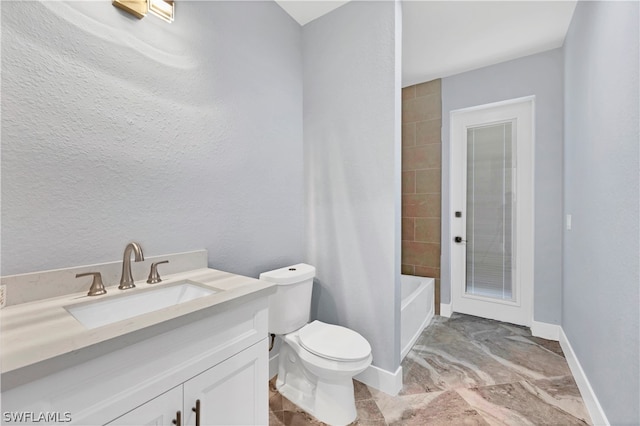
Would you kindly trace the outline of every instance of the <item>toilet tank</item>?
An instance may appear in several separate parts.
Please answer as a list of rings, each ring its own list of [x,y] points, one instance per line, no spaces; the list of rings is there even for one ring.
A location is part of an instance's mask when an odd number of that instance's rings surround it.
[[[278,286],[276,292],[269,297],[269,320],[268,329],[270,333],[281,335],[295,331],[309,322],[313,281],[315,274],[315,267],[302,263],[262,273],[258,279],[274,283]]]

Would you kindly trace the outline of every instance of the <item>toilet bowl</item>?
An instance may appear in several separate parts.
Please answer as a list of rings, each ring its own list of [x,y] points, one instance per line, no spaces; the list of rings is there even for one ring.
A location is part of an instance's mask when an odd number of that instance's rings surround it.
[[[275,387],[289,400],[321,421],[333,425],[347,425],[357,418],[352,378],[367,368],[372,363],[371,347],[367,340],[356,332],[347,328],[322,322],[317,320],[309,323],[311,294],[315,268],[304,263],[260,274],[260,279],[279,284],[276,293],[269,298],[269,331],[277,335],[282,342],[279,355],[278,375]]]
[[[371,346],[360,334],[346,328],[315,321],[295,332],[285,335],[280,352],[278,376],[275,387],[287,398],[321,421],[333,425],[347,425],[357,418],[352,377],[365,370],[372,362]],[[341,347],[340,342],[345,343]]]

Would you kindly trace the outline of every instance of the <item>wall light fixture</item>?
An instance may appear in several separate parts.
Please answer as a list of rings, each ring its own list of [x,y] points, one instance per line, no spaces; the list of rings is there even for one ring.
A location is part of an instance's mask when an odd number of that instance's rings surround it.
[[[139,19],[141,19],[146,16],[147,12],[151,13],[170,23],[173,22],[175,14],[175,6],[173,0],[113,0],[112,4],[116,7],[129,13],[135,16]]]
[[[148,11],[166,21],[170,23],[174,21],[175,12],[174,1],[172,0],[148,0]]]
[[[113,0],[112,5],[135,16],[139,19],[142,19],[146,15],[148,8],[147,4],[147,0]]]

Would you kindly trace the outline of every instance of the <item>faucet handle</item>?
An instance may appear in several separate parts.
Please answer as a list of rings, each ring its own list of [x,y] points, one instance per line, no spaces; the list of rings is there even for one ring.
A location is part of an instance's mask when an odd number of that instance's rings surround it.
[[[97,272],[90,272],[84,273],[76,274],[76,278],[87,276],[93,276],[93,280],[89,291],[87,296],[95,296],[100,295],[108,293],[107,292],[103,284],[101,273]]]
[[[150,284],[161,282],[162,280],[157,270],[157,265],[167,263],[169,263],[169,260],[163,260],[165,261],[155,262],[151,264],[150,273],[146,282]]]

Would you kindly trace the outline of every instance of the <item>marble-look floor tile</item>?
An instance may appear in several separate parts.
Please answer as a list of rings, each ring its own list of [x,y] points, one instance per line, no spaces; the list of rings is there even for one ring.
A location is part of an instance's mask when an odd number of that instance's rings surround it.
[[[269,426],[280,426],[284,425],[284,412],[282,411],[278,412],[274,412],[270,411],[269,414]]]
[[[444,325],[458,332],[468,339],[474,341],[493,340],[499,337],[518,335],[523,336],[531,335],[529,331],[526,327],[505,323],[499,321],[455,313],[450,318],[443,321]]]
[[[283,399],[282,395],[276,390],[275,385],[275,380],[270,380],[269,385],[269,408],[270,412],[279,412],[283,411],[283,403],[282,399]]]
[[[372,394],[368,386],[356,380],[353,380],[354,392],[354,396],[356,401],[368,399],[372,399]]]
[[[415,345],[402,363],[404,387],[398,396],[391,396],[354,380],[354,393],[358,418],[352,425],[369,426],[398,425],[515,425],[578,425],[591,424],[589,416],[558,342],[533,337],[528,328],[466,315],[455,314],[450,318],[437,316],[418,339]],[[319,426],[324,425],[278,393],[273,379],[269,388],[270,426],[295,425]]]
[[[552,352],[564,358],[564,353],[563,353],[559,342],[532,336],[523,336],[533,342],[539,346],[544,348],[551,352]]]
[[[573,416],[584,421],[586,423],[590,423],[590,417],[583,401],[576,383],[572,376],[565,376],[565,377],[550,379],[544,379],[530,382],[540,398],[549,404],[554,405],[560,409]]]
[[[518,381],[524,378],[515,368],[505,368],[504,363],[492,356],[487,351],[473,342],[462,339],[445,344],[439,343],[431,343],[427,338],[423,343],[416,345],[403,361],[403,380],[405,385],[402,394],[451,389],[462,387],[476,387]]]
[[[373,399],[367,399],[365,400],[360,400],[356,401],[357,418],[358,424],[361,424],[375,422],[384,421],[384,417],[379,407]]]
[[[458,314],[448,320],[437,317],[433,325],[426,329],[403,363],[405,383],[409,384],[402,393],[412,393],[448,389],[460,387],[474,387],[515,382],[525,379],[532,380],[565,376],[570,374],[567,364],[558,345],[543,339],[533,338],[527,328],[491,320]]]
[[[537,380],[546,378],[561,377],[571,374],[566,359],[562,356],[545,348],[526,338],[521,336],[506,336],[494,340],[480,341],[474,343],[495,360],[506,367],[528,379]]]
[[[286,426],[328,426],[324,423],[319,421],[307,413],[301,410],[302,411],[283,411],[283,424]]]
[[[380,392],[374,395],[375,401],[384,417],[384,419],[388,422],[398,421],[402,419],[405,412],[410,412],[416,407],[422,407],[427,405],[432,401],[442,395],[443,391],[434,391],[436,392],[419,393],[403,395],[393,396]]]
[[[388,425],[414,425],[418,426],[435,425],[489,425],[481,415],[454,391],[445,391],[403,396],[377,401]]]
[[[568,413],[548,398],[541,398],[535,387],[527,382],[521,382],[469,389],[457,389],[456,392],[471,406],[479,412],[490,425],[587,425],[587,422]]]

